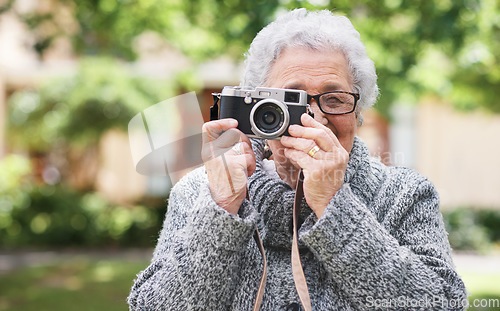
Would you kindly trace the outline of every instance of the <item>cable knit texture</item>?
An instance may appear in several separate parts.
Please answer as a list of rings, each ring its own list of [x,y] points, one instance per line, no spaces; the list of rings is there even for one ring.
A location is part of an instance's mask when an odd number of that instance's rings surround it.
[[[302,225],[299,230],[299,244],[302,262],[310,293],[313,310],[462,310],[467,298],[466,290],[452,263],[450,249],[439,208],[439,200],[434,186],[425,178],[411,169],[385,166],[369,156],[365,143],[356,137],[349,161],[343,185],[333,198],[319,220],[303,200],[301,208]],[[249,179],[249,196],[252,202],[245,200],[237,216],[232,215],[218,206],[211,197],[204,167],[187,174],[172,190],[164,225],[150,265],[138,275],[127,302],[132,310],[252,310],[263,268],[261,255],[252,237],[255,226],[260,228],[268,262],[268,278],[261,310],[287,310],[300,305],[293,281],[290,254],[292,235],[292,211],[294,191],[283,181],[263,168],[263,141],[253,139],[252,143],[257,160],[257,170]]]

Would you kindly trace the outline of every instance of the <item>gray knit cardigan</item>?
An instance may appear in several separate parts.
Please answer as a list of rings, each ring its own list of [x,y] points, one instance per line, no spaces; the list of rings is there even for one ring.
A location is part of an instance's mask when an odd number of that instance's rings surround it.
[[[335,195],[319,220],[304,201],[301,208],[302,224],[299,231],[299,242],[302,263],[310,293],[313,310],[462,310],[467,298],[465,286],[453,266],[450,249],[439,208],[437,192],[431,182],[411,169],[385,166],[370,156],[364,143],[356,136],[350,156],[343,186]],[[257,160],[257,170],[249,179],[249,201],[245,200],[237,216],[232,215],[218,206],[211,197],[204,168],[200,168],[186,175],[172,190],[163,227],[150,265],[139,274],[128,298],[130,310],[252,310],[263,268],[262,258],[252,237],[256,224],[261,232],[268,262],[268,276],[261,310],[300,310],[300,303],[294,285],[290,260],[292,211],[294,192],[285,182],[268,174],[262,167],[263,142],[255,139],[253,145]]]

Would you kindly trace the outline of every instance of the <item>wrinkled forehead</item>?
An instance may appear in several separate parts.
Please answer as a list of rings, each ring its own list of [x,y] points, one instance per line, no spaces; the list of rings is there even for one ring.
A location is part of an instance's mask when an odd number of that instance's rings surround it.
[[[287,78],[297,80],[296,84],[300,83],[297,74],[304,72],[309,73],[313,79],[324,77],[327,71],[344,77],[350,86],[352,86],[352,74],[348,59],[346,55],[342,49],[335,47],[312,47],[299,44],[293,45],[289,45],[280,50],[280,53],[276,55],[268,69],[264,83],[267,86],[280,75],[287,75]],[[293,88],[304,89],[302,85],[294,85]]]

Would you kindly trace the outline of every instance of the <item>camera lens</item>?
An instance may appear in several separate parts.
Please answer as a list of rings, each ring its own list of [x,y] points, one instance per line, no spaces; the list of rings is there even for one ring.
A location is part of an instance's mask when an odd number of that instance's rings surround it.
[[[269,125],[274,123],[276,116],[273,112],[270,111],[265,113],[264,114],[262,118],[263,122]]]
[[[273,99],[264,99],[256,104],[252,109],[250,117],[250,121],[252,128],[252,130],[257,136],[265,138],[276,138],[283,134],[288,125],[289,116],[287,107],[282,103]]]
[[[283,114],[282,110],[274,104],[267,103],[260,106],[256,111],[254,118],[254,122],[258,129],[265,133],[272,133],[276,132],[280,128],[283,121],[283,117],[281,117]]]

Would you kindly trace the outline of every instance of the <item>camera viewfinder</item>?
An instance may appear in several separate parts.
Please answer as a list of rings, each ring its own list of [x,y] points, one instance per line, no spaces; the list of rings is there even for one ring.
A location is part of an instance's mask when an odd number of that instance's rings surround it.
[[[285,92],[285,96],[284,98],[285,102],[295,103],[299,103],[300,97],[300,93],[298,92]]]

